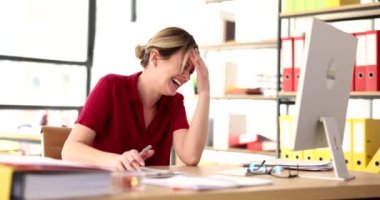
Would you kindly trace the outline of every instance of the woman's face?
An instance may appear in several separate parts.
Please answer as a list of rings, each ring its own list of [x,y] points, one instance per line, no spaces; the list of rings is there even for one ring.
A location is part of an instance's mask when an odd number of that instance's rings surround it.
[[[194,66],[188,58],[186,64],[182,68],[184,59],[183,58],[182,53],[178,52],[174,54],[168,59],[166,60],[158,60],[158,64],[161,70],[161,75],[163,83],[162,87],[163,91],[162,91],[164,95],[174,96],[176,93],[178,88],[182,86],[184,84],[190,79],[190,75],[192,74],[194,70]],[[186,55],[190,54],[188,52]]]

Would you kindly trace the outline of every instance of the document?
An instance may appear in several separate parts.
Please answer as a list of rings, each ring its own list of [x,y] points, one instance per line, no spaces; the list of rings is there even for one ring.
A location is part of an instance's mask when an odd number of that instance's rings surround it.
[[[167,187],[174,189],[201,190],[199,191],[208,190],[214,190],[223,189],[244,187],[255,186],[268,185],[272,184],[272,181],[268,179],[252,177],[237,177],[221,175],[195,176],[187,175],[176,175],[169,178],[164,178],[160,179],[154,178],[145,178],[143,182],[149,185],[153,185]]]

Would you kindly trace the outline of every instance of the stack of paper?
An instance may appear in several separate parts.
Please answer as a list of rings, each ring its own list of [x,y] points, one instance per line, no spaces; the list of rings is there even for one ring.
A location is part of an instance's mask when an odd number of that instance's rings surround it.
[[[219,175],[200,176],[180,175],[176,175],[169,178],[145,178],[143,183],[147,184],[168,187],[175,189],[203,190],[211,190],[233,188],[253,186],[268,185],[272,184],[272,181],[268,179],[248,177],[238,177]]]
[[[45,199],[68,198],[98,195],[112,194],[112,179],[111,172],[103,169],[96,168],[89,166],[85,166],[53,159],[38,157],[10,156],[0,156],[0,199]]]

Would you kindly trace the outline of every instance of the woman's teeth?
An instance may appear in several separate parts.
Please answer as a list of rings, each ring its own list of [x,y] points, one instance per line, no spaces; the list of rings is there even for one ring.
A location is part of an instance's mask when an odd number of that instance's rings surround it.
[[[172,80],[172,81],[177,88],[179,88],[181,86],[181,82],[175,79]]]

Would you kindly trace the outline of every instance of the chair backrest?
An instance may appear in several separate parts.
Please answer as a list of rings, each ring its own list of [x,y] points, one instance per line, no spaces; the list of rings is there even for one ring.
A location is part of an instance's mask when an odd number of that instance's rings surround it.
[[[48,157],[56,159],[62,159],[61,154],[62,149],[64,144],[70,133],[71,129],[72,128],[62,127],[57,127],[45,126],[41,128],[42,138],[41,142],[42,150],[42,156],[44,157]]]

